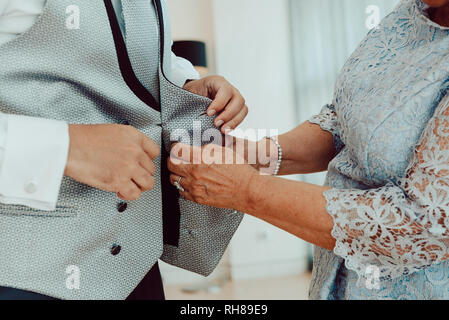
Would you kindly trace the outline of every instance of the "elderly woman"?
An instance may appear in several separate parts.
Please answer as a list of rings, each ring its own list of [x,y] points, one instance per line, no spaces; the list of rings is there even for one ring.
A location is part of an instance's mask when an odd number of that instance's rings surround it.
[[[259,148],[268,145],[275,150],[275,159],[280,165],[279,175],[311,173],[328,170],[325,187],[258,174],[259,165],[237,164],[187,164],[169,160],[172,183],[180,185],[181,195],[187,199],[212,206],[230,208],[244,212],[264,220],[316,245],[313,277],[310,293],[311,299],[449,299],[449,11],[449,0],[403,0],[392,13],[383,20],[379,27],[371,31],[345,65],[337,82],[333,103],[325,106],[320,114],[293,130],[275,139],[264,139],[255,145]],[[222,148],[229,155],[245,158],[254,146],[248,142],[245,154],[237,154],[230,148]]]

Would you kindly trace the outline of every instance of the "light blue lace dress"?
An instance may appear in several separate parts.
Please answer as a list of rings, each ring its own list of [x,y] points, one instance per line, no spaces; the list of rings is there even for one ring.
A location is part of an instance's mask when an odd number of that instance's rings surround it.
[[[325,193],[327,209],[334,220],[333,236],[338,240],[334,252],[315,247],[314,267],[310,299],[449,299],[449,95],[446,96],[449,86],[449,30],[431,21],[426,14],[426,6],[419,0],[404,0],[383,20],[378,28],[371,31],[345,65],[337,81],[333,104],[324,107],[321,113],[310,120],[333,134],[338,154],[330,163],[326,184],[333,188]]]

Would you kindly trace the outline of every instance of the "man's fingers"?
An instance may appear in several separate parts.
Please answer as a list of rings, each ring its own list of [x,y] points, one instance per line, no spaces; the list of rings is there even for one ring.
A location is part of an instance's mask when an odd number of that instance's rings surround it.
[[[133,181],[139,188],[142,192],[148,191],[153,189],[155,184],[155,180],[154,178],[149,172],[142,168],[141,170],[137,170],[135,174],[132,179]]]
[[[222,129],[223,133],[225,133],[229,130],[232,130],[238,127],[244,120],[248,114],[249,111],[247,106],[245,104],[245,107],[233,118],[228,122],[223,125]]]
[[[154,163],[149,157],[146,153],[139,159],[139,165],[144,169],[151,175],[153,176],[154,175],[156,171],[156,167]]]
[[[154,159],[158,157],[160,153],[160,149],[158,145],[152,140],[145,135],[143,136],[142,147],[151,159]]]
[[[232,120],[235,116],[237,116],[242,109],[244,109],[245,105],[245,101],[242,96],[236,94],[228,104],[223,112],[219,115],[217,117],[215,120],[215,124],[217,127],[222,126],[223,129],[226,129],[224,125],[225,124]]]
[[[134,182],[130,181],[126,183],[124,183],[120,186],[120,190],[117,194],[119,198],[126,201],[131,201],[136,200],[141,197],[142,192],[138,186],[137,186]]]
[[[222,111],[227,105],[232,98],[232,88],[230,87],[221,87],[223,88],[219,88],[218,92],[216,94],[214,99],[209,107],[207,111],[208,115],[213,115]]]

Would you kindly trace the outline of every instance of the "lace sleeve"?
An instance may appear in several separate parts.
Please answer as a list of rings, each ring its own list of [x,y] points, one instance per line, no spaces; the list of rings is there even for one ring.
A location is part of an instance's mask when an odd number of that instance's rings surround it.
[[[334,252],[344,258],[347,268],[356,271],[360,280],[366,274],[368,266],[377,266],[383,279],[391,279],[414,272],[422,268],[449,259],[449,215],[445,212],[449,210],[449,96],[446,96],[441,103],[424,131],[416,148],[405,175],[398,184],[390,184],[377,189],[363,190],[332,189],[324,193],[327,203],[327,210],[334,220],[333,236],[337,241]]]
[[[337,152],[340,152],[344,145],[340,137],[340,127],[334,105],[325,105],[319,114],[312,117],[308,122],[319,125],[324,130],[330,132],[333,136],[334,142],[334,146]]]

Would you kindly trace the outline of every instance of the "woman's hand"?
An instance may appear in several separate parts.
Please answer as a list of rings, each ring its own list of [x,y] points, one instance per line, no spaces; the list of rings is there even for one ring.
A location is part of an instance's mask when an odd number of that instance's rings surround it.
[[[170,159],[168,161],[168,168],[173,173],[170,178],[173,185],[179,182],[183,189],[179,192],[184,198],[197,203],[214,207],[235,209],[243,212],[247,206],[249,197],[249,186],[253,178],[258,175],[257,170],[245,163],[244,159],[228,148],[215,145],[209,145],[202,147],[193,147],[182,144],[177,144],[173,147]]]
[[[221,128],[222,133],[225,133],[236,128],[245,118],[248,113],[248,108],[245,103],[245,100],[239,91],[224,78],[220,76],[211,76],[189,82],[184,85],[184,89],[199,95],[209,98],[213,100],[206,113],[210,116],[218,115],[215,120],[215,125]]]
[[[265,138],[258,141],[253,141],[245,139],[234,137],[227,135],[225,141],[229,141],[231,142],[225,146],[232,149],[237,154],[246,160],[244,161],[257,170],[263,175],[270,175],[274,174],[278,160],[279,152],[277,145],[269,138]]]
[[[168,162],[168,167],[172,173],[170,179],[173,186],[178,182],[181,186],[180,194],[187,199],[202,204],[215,207],[233,209],[256,217],[274,225],[309,242],[332,251],[335,246],[335,240],[331,234],[334,223],[326,208],[326,200],[322,193],[330,188],[259,174],[256,169],[246,163],[243,158],[228,148],[214,145],[208,145],[201,148],[180,144],[176,144],[172,150],[172,154]]]

